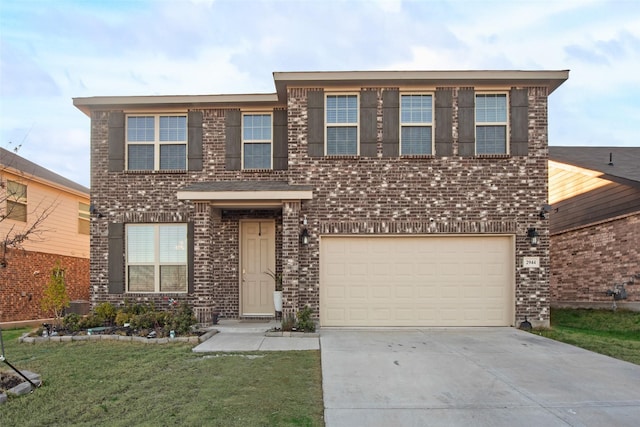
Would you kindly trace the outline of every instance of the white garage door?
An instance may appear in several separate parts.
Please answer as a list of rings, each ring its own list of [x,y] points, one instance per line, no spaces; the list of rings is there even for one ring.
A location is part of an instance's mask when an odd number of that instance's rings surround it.
[[[510,236],[497,236],[379,237],[322,237],[321,241],[320,268],[320,321],[322,326],[508,326],[513,324],[514,296],[514,243]]]

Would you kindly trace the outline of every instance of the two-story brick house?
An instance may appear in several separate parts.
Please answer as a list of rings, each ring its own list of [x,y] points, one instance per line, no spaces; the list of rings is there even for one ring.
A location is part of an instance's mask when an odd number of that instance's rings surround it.
[[[234,318],[273,316],[273,282],[267,271],[282,273],[285,314],[310,305],[322,326],[514,326],[527,317],[533,324],[549,324],[549,259],[547,219],[541,214],[547,201],[547,97],[568,78],[568,71],[378,71],[374,72],[275,72],[276,94],[104,97],[76,98],[73,103],[91,118],[92,198],[95,209],[91,226],[91,266],[92,302],[152,301],[161,306],[170,298],[190,301],[201,323],[210,323],[212,313]]]

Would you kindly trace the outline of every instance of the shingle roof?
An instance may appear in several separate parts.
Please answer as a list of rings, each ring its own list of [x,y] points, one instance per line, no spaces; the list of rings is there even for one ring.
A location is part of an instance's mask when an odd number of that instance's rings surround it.
[[[640,182],[640,147],[608,147],[560,146],[549,146],[549,159],[558,162],[604,173],[608,175],[635,181]]]
[[[10,168],[24,173],[53,183],[73,190],[88,194],[90,193],[90,189],[32,162],[10,151],[0,147],[0,164],[4,167]]]

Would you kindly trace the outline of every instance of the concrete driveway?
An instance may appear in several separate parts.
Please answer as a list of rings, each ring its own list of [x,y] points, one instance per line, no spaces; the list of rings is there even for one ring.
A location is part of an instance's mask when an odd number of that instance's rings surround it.
[[[323,329],[321,333],[321,347],[325,420],[327,426],[597,426],[638,426],[640,418],[640,366],[614,359],[511,328],[477,328],[374,330]]]

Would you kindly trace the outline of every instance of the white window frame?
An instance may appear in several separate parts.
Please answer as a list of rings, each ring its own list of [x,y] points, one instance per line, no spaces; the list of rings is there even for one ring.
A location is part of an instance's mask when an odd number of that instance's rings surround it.
[[[78,202],[78,233],[84,235],[90,235],[90,207],[89,203]],[[82,231],[85,226],[87,231],[86,234]]]
[[[186,113],[174,112],[170,112],[154,114],[138,113],[131,112],[125,115],[125,160],[126,170],[144,172],[159,171],[188,170],[188,116]],[[128,141],[128,131],[129,117],[154,117],[154,141]],[[160,141],[160,117],[184,117],[186,125],[185,130],[185,141]],[[154,145],[154,162],[153,169],[129,169],[129,145]],[[163,145],[185,145],[185,165],[184,169],[160,169],[160,147]]]
[[[503,155],[509,155],[510,151],[509,137],[510,135],[510,127],[509,123],[510,119],[510,108],[509,91],[481,91],[474,94],[474,150],[476,154],[480,156]],[[506,121],[502,122],[478,122],[476,113],[477,95],[505,95]],[[485,126],[505,126],[505,153],[478,153],[477,127],[482,127]]]
[[[324,108],[324,156],[360,156],[360,118],[361,114],[360,107],[360,94],[357,92],[332,92],[326,93],[325,91]],[[339,123],[328,123],[327,116],[328,112],[327,105],[328,98],[335,96],[356,96],[356,102],[357,118],[355,123],[351,122]],[[328,154],[328,128],[337,128],[338,127],[356,127],[356,153],[350,154]]]
[[[169,293],[175,293],[184,294],[188,293],[189,283],[189,270],[188,265],[189,261],[188,254],[188,228],[186,223],[133,223],[125,225],[125,262],[126,266],[125,271],[126,289],[126,293],[142,293],[146,294]],[[160,245],[159,240],[160,232],[160,228],[164,226],[175,226],[180,225],[184,226],[185,261],[184,264],[175,262],[165,263],[160,262]],[[138,262],[134,263],[129,261],[129,231],[130,227],[152,227],[154,230],[154,262]],[[185,288],[181,291],[162,291],[160,288],[160,267],[163,265],[172,266],[181,265],[185,265]],[[145,265],[154,267],[154,290],[150,291],[130,290],[129,275],[129,266],[143,266]]]
[[[4,214],[6,219],[21,222],[27,222],[28,216],[28,187],[26,184],[13,180],[7,180],[6,196],[6,210]],[[20,218],[15,218],[14,208],[9,206],[12,204],[24,206],[24,219]],[[16,185],[20,186],[24,188],[24,194],[19,194],[13,193],[8,190],[11,185]]]
[[[274,151],[273,136],[274,131],[273,120],[273,113],[270,111],[248,111],[242,113],[241,130],[241,161],[243,170],[258,170],[273,169],[273,155]],[[260,144],[269,143],[270,145],[270,163],[268,168],[245,168],[245,144],[250,144],[252,143],[262,143]],[[245,139],[245,127],[244,125],[246,116],[263,116],[267,114],[270,118],[270,128],[271,132],[269,140],[265,140]]]
[[[399,120],[400,128],[399,132],[400,146],[400,156],[421,156],[425,155],[429,156],[434,155],[435,147],[435,133],[435,92],[400,92],[399,109]],[[426,95],[431,96],[431,122],[410,122],[404,123],[402,120],[402,96],[406,95]],[[402,127],[430,127],[431,131],[431,152],[426,154],[403,154],[402,133]]]

